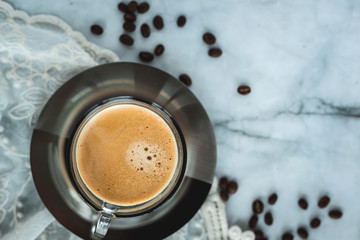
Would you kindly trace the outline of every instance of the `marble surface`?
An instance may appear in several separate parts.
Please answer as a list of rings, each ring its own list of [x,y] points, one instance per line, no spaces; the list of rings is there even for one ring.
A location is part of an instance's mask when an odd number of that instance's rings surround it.
[[[218,151],[217,177],[226,176],[239,182],[239,191],[231,196],[226,206],[229,224],[237,224],[246,229],[251,212],[252,201],[257,198],[266,200],[270,193],[277,192],[279,197],[278,202],[273,206],[266,205],[265,210],[273,212],[274,220],[273,226],[265,226],[262,214],[258,226],[272,239],[280,239],[283,232],[289,230],[295,233],[298,226],[306,225],[310,234],[309,239],[360,239],[360,208],[358,202],[360,198],[360,84],[360,2],[355,0],[340,1],[334,0],[313,0],[285,1],[271,0],[193,1],[189,0],[179,1],[153,0],[148,14],[139,15],[136,23],[151,22],[152,17],[159,13],[164,18],[165,28],[160,31],[154,29],[149,39],[142,38],[138,30],[134,33],[135,43],[134,47],[125,47],[117,40],[122,31],[122,15],[117,9],[118,1],[82,0],[42,1],[6,0],[12,5],[31,14],[53,14],[65,20],[76,30],[83,33],[89,40],[118,54],[123,61],[139,61],[137,55],[140,50],[152,50],[160,42],[166,47],[164,55],[155,59],[151,64],[176,76],[182,73],[188,73],[193,81],[191,89],[201,101],[208,112],[216,132]],[[216,46],[222,47],[223,55],[217,59],[207,57],[208,47],[202,41],[202,35],[206,30],[214,33],[217,38]],[[332,197],[327,209],[318,209],[317,201],[324,193]],[[105,30],[102,36],[93,36],[88,29],[94,23],[101,24]],[[340,208],[344,214],[340,220],[331,220],[326,214],[333,208]],[[252,90],[249,95],[244,96],[237,94],[237,86],[248,83]],[[304,195],[309,201],[309,210],[303,211],[297,205],[297,200]],[[309,226],[310,219],[317,215],[322,221],[320,228],[312,230]],[[187,24],[182,28],[176,27],[176,17],[181,14],[187,15]]]

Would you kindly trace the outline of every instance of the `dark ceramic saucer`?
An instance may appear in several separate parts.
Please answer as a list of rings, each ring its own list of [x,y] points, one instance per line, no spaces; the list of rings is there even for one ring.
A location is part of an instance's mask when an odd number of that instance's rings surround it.
[[[202,205],[210,189],[214,175],[216,163],[216,144],[213,129],[204,108],[190,90],[175,78],[164,72],[152,67],[134,63],[113,63],[95,67],[85,71],[74,77],[64,84],[50,99],[43,109],[33,133],[31,147],[31,167],[34,180],[37,190],[44,204],[59,222],[75,234],[84,239],[91,239],[92,227],[97,219],[97,210],[86,204],[76,190],[69,170],[68,159],[68,149],[72,135],[78,124],[89,109],[108,99],[119,97],[130,97],[150,103],[155,103],[169,113],[182,134],[185,147],[184,156],[186,163],[184,174],[177,189],[169,199],[159,207],[148,213],[139,216],[116,218],[112,222],[105,239],[161,239],[175,232],[190,220]]]

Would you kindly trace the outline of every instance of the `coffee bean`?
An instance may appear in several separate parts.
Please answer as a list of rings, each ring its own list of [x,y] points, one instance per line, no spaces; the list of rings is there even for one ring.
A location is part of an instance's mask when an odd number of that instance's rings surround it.
[[[182,16],[179,16],[177,20],[177,24],[179,27],[183,27],[186,23],[186,17],[184,15],[180,15]]]
[[[228,181],[227,177],[221,177],[219,183],[219,187],[222,189],[226,190],[227,189]]]
[[[136,16],[135,14],[131,12],[128,12],[124,14],[124,18],[125,22],[135,22],[136,20]]]
[[[206,44],[211,45],[215,43],[216,42],[216,38],[212,33],[206,32],[208,33],[203,34],[203,40]]]
[[[270,226],[271,225],[273,224],[273,217],[271,213],[269,212],[267,212],[264,216],[264,220],[266,224]]]
[[[254,230],[255,238],[256,240],[263,239],[264,235],[264,233],[260,230]]]
[[[142,61],[147,62],[151,62],[153,60],[154,56],[152,53],[144,51],[143,51],[139,53],[139,57]]]
[[[132,37],[130,35],[126,34],[122,34],[119,39],[122,44],[129,46],[133,45],[134,41]]]
[[[92,25],[90,29],[93,34],[97,35],[101,35],[103,33],[103,29],[100,25],[96,24]]]
[[[277,194],[275,193],[274,193],[270,195],[268,199],[268,203],[271,205],[274,205],[276,202],[278,198]]]
[[[158,15],[156,16],[155,16],[153,20],[153,24],[156,29],[160,30],[164,27],[164,23],[162,17]]]
[[[223,190],[221,190],[220,193],[220,197],[224,203],[225,202],[228,201],[229,197],[229,195],[227,191]]]
[[[252,205],[252,209],[255,214],[259,214],[263,212],[264,208],[264,205],[262,201],[258,199],[254,201]]]
[[[230,181],[227,186],[227,191],[231,194],[233,194],[237,192],[238,188],[238,184],[234,181]]]
[[[240,85],[237,90],[239,94],[244,95],[246,95],[250,93],[251,91],[250,87],[246,85]]]
[[[258,222],[258,217],[255,213],[254,216],[253,214],[249,220],[248,224],[250,228],[255,228]]]
[[[150,7],[148,3],[147,2],[143,2],[139,4],[137,8],[137,11],[140,13],[144,13],[148,11]]]
[[[326,196],[322,196],[319,200],[318,202],[318,206],[319,208],[323,208],[327,207],[330,202],[330,198],[329,197],[325,195]]]
[[[336,209],[332,210],[329,212],[329,217],[331,217],[333,219],[337,219],[341,218],[343,214],[340,210]]]
[[[305,229],[307,228],[301,227],[299,228],[298,228],[297,232],[300,238],[305,239],[307,239],[309,235],[307,230]]]
[[[311,228],[318,228],[320,226],[321,222],[322,221],[318,218],[316,217],[312,219],[310,223]]]
[[[154,54],[157,56],[159,56],[163,54],[164,50],[165,50],[164,45],[160,44],[159,44],[155,47],[154,52]]]
[[[216,58],[221,56],[222,54],[222,50],[219,48],[213,47],[215,48],[210,48],[208,52],[208,54],[211,58],[212,57]]]
[[[123,29],[128,32],[134,32],[136,28],[136,25],[134,23],[130,22],[124,22],[123,25]]]
[[[308,208],[308,203],[306,199],[302,198],[300,198],[298,202],[299,207],[305,210]]]
[[[289,232],[287,232],[282,235],[282,240],[293,240],[294,238],[294,236]]]
[[[144,23],[145,24],[142,24],[140,29],[141,31],[141,33],[144,38],[148,38],[150,36],[151,32],[150,28],[148,24]]]
[[[121,2],[118,4],[118,9],[122,12],[127,12],[127,5],[125,3]]]
[[[133,12],[136,10],[138,5],[136,1],[130,1],[127,6],[128,11]]]
[[[192,82],[191,77],[190,79],[189,75],[185,74],[181,74],[179,77],[179,80],[185,84],[187,86],[191,86]]]

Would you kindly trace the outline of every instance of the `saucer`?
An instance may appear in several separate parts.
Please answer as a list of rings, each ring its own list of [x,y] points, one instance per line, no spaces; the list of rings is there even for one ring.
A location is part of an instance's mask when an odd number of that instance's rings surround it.
[[[191,91],[179,81],[170,75],[158,69],[141,64],[120,62],[102,65],[89,69],[72,78],[57,90],[44,107],[38,120],[32,136],[30,157],[32,173],[36,188],[42,200],[48,209],[59,222],[73,233],[84,239],[92,238],[92,228],[97,220],[98,212],[92,207],[87,204],[77,192],[69,170],[69,153],[68,149],[71,142],[72,135],[78,124],[89,110],[98,104],[112,98],[129,97],[158,105],[170,115],[182,134],[184,146],[185,171],[177,189],[169,199],[159,207],[148,213],[138,216],[124,217],[113,219],[105,239],[163,239],[178,230],[192,218],[205,200],[210,189],[214,177],[216,162],[216,144],[213,129],[207,114],[201,104]]]

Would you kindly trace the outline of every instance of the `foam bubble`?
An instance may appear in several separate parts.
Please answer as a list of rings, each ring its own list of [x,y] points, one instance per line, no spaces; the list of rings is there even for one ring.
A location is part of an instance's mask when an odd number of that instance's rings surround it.
[[[137,169],[142,168],[142,171],[149,173],[155,172],[155,169],[159,170],[159,166],[161,166],[161,162],[166,159],[166,154],[164,150],[155,144],[150,144],[145,141],[138,141],[129,145],[126,151],[126,158],[128,163],[132,168]],[[158,173],[168,170],[168,168],[165,168]],[[151,153],[151,155],[148,154]]]

